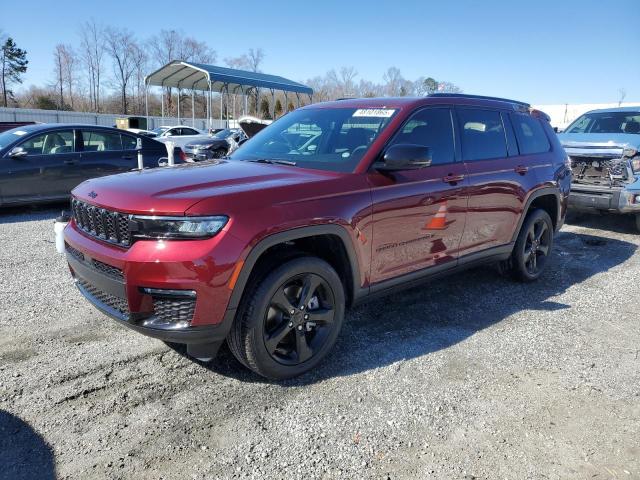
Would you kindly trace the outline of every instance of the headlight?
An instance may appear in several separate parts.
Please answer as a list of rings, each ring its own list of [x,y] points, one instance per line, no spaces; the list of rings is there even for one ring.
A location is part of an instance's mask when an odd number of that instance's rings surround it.
[[[635,148],[627,147],[623,149],[623,157],[625,157],[630,158],[635,156],[638,152],[639,151]]]
[[[139,238],[194,239],[210,238],[217,234],[227,223],[229,217],[223,216],[197,217],[174,217],[152,216],[134,216],[131,217],[130,227],[133,236]]]
[[[637,174],[640,173],[640,156],[633,158],[630,161],[633,172]]]

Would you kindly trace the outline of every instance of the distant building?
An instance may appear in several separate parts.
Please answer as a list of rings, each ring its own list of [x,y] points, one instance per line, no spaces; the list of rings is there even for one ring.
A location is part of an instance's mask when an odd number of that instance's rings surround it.
[[[538,105],[532,105],[533,108],[540,110],[548,114],[551,118],[551,125],[558,128],[560,130],[564,130],[571,122],[584,113],[591,110],[617,107],[636,106],[640,107],[640,102],[624,102],[620,104],[616,102],[614,103],[586,104],[560,104]]]

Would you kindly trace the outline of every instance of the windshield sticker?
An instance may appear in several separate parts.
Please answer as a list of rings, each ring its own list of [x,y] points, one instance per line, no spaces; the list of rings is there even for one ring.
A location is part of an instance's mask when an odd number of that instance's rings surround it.
[[[20,130],[18,131],[13,132],[13,134],[18,136],[22,136],[28,133],[25,131]]]
[[[359,109],[354,112],[353,117],[368,117],[383,118],[387,118],[392,116],[396,110],[394,109]]]

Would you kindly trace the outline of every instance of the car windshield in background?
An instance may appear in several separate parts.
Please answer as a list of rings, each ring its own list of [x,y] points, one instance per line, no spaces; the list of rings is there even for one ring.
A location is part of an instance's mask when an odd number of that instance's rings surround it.
[[[234,133],[234,131],[230,129],[224,129],[212,135],[212,138],[219,139],[224,139],[228,137]]]
[[[584,114],[580,117],[568,127],[565,133],[601,133],[618,134],[622,133],[633,134],[640,134],[640,112],[596,112]]]
[[[260,132],[242,147],[231,155],[231,159],[247,161],[269,161],[295,164],[300,167],[341,172],[351,172],[362,158],[371,144],[387,125],[397,110],[382,108],[341,108],[325,109],[301,109],[289,113]]]
[[[18,139],[27,134],[28,132],[19,127],[0,133],[0,149],[4,148],[14,142]]]
[[[158,135],[160,135],[169,129],[167,128],[165,128],[159,127],[152,130],[150,130]]]

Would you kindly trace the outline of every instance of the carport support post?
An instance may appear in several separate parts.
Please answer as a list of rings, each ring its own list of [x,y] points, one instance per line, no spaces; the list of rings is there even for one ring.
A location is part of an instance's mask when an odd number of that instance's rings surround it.
[[[193,89],[192,90],[192,96],[191,94],[192,102],[192,127],[196,128],[195,127],[195,93]]]
[[[298,92],[296,92],[297,104],[297,108],[300,108],[300,96]]]
[[[180,96],[181,98],[180,92],[180,88],[178,88],[177,91],[177,108],[178,124],[181,124],[181,120],[180,103]]]
[[[164,125],[164,96],[165,92],[164,91],[163,83],[162,81],[161,88],[161,110],[162,122]]]
[[[208,83],[209,85],[209,90],[207,106],[208,111],[209,125],[209,130],[211,130],[212,126],[213,119],[212,118],[212,87],[210,79]]]
[[[151,131],[149,119],[148,98],[148,87],[146,79],[144,84],[145,88],[145,108],[146,124],[147,122],[146,129]]]

